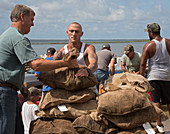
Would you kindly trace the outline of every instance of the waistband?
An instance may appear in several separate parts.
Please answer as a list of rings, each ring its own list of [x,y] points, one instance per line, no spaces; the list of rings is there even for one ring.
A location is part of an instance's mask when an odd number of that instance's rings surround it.
[[[105,72],[109,72],[102,69],[98,69],[100,68],[96,69],[97,70],[98,70]]]
[[[21,90],[20,89],[13,85],[9,83],[4,83],[0,82],[0,87],[9,87],[17,91]]]

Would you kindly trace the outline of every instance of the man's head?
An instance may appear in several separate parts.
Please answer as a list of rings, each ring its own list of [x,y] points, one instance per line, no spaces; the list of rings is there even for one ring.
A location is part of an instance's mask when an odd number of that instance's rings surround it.
[[[55,48],[48,48],[47,51],[47,57],[52,57],[56,51]]]
[[[30,31],[31,26],[34,26],[33,20],[34,21],[35,12],[30,8],[24,5],[17,5],[12,9],[10,17],[14,27],[15,25],[18,29],[19,27],[20,32],[23,34],[28,34]]]
[[[69,42],[74,43],[80,42],[80,39],[83,34],[82,30],[82,26],[78,23],[76,22],[74,22],[70,24],[69,23],[68,30],[66,31],[69,38]]]
[[[147,25],[147,29],[144,29],[145,33],[147,31],[150,38],[151,41],[153,39],[153,35],[156,36],[156,35],[160,35],[160,31],[161,29],[159,25],[160,24],[155,23],[152,23]]]
[[[129,44],[125,46],[124,49],[123,53],[127,55],[130,59],[133,59],[134,55],[134,47],[131,45]]]
[[[103,44],[102,47],[102,51],[104,49],[111,50],[111,48],[109,44]]]
[[[30,94],[29,100],[33,101],[37,101],[39,98],[40,92],[38,88],[34,87],[31,87],[27,90],[29,90]]]

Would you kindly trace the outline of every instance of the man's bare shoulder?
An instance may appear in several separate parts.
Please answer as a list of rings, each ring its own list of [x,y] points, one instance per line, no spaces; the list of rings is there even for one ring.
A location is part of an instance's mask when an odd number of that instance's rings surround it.
[[[95,49],[95,47],[91,44],[85,44],[85,49],[88,49],[86,48],[91,49]]]
[[[170,39],[165,38],[165,41],[167,45],[170,45]]]
[[[151,49],[156,46],[155,42],[153,41],[151,41],[149,42],[144,45],[144,49]]]
[[[170,54],[170,39],[165,39],[166,46],[169,54]]]
[[[156,50],[156,45],[154,41],[151,41],[147,43],[144,45],[143,51],[143,55],[147,54],[148,56],[148,58],[154,57],[152,56],[155,54]]]

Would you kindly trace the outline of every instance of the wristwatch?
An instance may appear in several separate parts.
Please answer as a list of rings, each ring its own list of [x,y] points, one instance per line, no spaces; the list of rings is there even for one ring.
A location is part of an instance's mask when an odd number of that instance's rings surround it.
[[[88,75],[90,75],[91,71],[92,70],[88,68],[86,69],[88,73]]]

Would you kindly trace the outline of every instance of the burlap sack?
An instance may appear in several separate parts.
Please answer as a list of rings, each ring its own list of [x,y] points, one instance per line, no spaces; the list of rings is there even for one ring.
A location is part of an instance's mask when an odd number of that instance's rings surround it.
[[[109,115],[122,115],[130,113],[143,109],[145,109],[151,106],[151,104],[149,100],[145,95],[134,90],[115,90],[117,91],[113,91],[107,92],[99,96],[97,112],[103,114],[103,113]]]
[[[71,121],[66,120],[62,119],[38,119],[33,121],[32,121],[30,125],[30,128],[29,133],[32,134],[78,134],[74,128],[73,129]]]
[[[99,97],[99,101],[97,110],[100,114],[102,113],[104,117],[105,117],[111,122],[117,126],[123,129],[130,129],[138,127],[147,122],[151,122],[157,120],[159,115],[163,114],[163,111],[160,109],[156,107],[147,99],[145,95],[136,91],[130,90],[117,90],[119,91],[108,92],[104,94]]]
[[[91,73],[90,74],[88,77],[75,77],[76,74],[79,69],[84,68],[88,68],[86,67],[81,67],[73,69],[70,69],[66,67],[63,67],[55,70],[44,72],[37,78],[45,85],[47,85],[55,89],[60,88],[60,89],[62,88],[68,90],[73,90],[73,91],[95,86],[97,84],[97,80],[95,76]]]
[[[70,49],[68,53],[63,55],[63,56],[62,60],[66,61],[70,61],[68,60],[72,58],[77,58],[79,55],[78,49],[74,47],[75,48]]]
[[[117,126],[123,129],[132,129],[138,127],[147,122],[152,122],[158,119],[158,116],[162,114],[163,110],[162,112],[161,109],[159,113],[157,113],[154,106],[152,104],[152,106],[146,109],[141,110],[127,114],[123,115],[108,115],[104,114],[105,117],[111,122]]]
[[[91,100],[83,103],[73,104],[65,104],[66,108],[67,106],[68,111],[62,112],[59,110],[57,106],[49,108],[50,109],[41,110],[37,110],[35,113],[37,116],[42,117],[55,118],[53,117],[58,118],[64,118],[75,119],[80,116],[83,115],[89,114],[94,111],[96,111],[97,107],[97,101],[95,100]]]
[[[89,89],[85,89],[76,91],[71,91],[60,89],[53,90],[53,89],[48,92],[44,98],[42,98],[40,105],[39,103],[39,108],[40,110],[47,109],[51,107],[52,107],[63,104],[76,103],[81,103],[86,102],[92,99],[95,99],[96,95],[96,93],[94,93],[92,89],[88,88]]]
[[[116,134],[146,134],[148,133],[144,130],[143,126],[142,126],[128,130],[123,130]]]
[[[110,77],[106,81],[104,85],[105,90],[109,91],[111,90],[128,89],[133,89],[143,93],[145,93],[149,92],[153,90],[152,86],[151,86],[146,78],[141,75],[138,74],[125,72],[125,73],[116,74]]]
[[[92,72],[88,77],[75,77],[76,74],[78,70],[84,68],[82,69],[87,69],[87,66],[83,65],[79,65],[79,68],[73,68],[71,69],[67,67],[64,67],[50,71],[42,72],[38,78],[44,85],[47,85],[55,89],[60,88],[68,90],[77,90],[84,89],[86,88],[95,86],[98,83],[96,77],[95,77]],[[65,54],[62,60],[67,61],[71,58],[77,58],[77,57],[79,54],[76,48],[72,48],[66,55]]]
[[[104,134],[104,133],[107,128],[107,127],[104,123],[100,121],[100,123],[98,120],[98,122],[94,120],[88,115],[83,115],[75,119],[73,123],[72,124],[72,125],[76,130],[78,133],[83,134]]]

